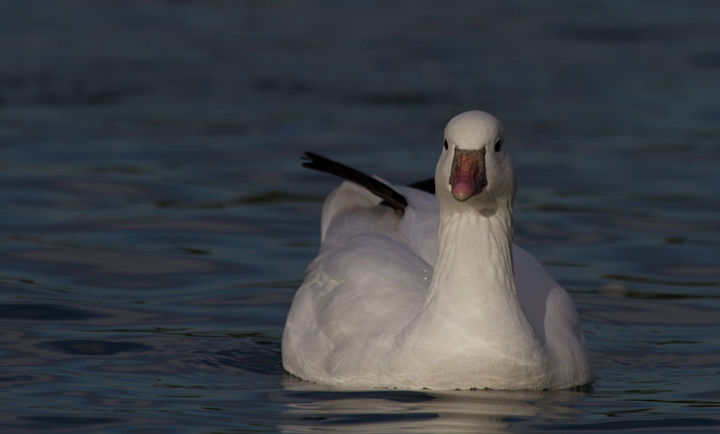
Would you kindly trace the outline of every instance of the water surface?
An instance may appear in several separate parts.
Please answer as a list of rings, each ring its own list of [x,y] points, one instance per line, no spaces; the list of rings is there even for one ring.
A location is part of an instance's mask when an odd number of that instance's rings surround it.
[[[717,432],[720,428],[720,193],[720,102],[719,6],[705,2],[362,2],[97,1],[93,2],[7,1],[0,6],[0,414],[0,429],[7,432],[554,432]],[[319,152],[400,184],[430,177],[442,144],[442,127],[453,115],[469,109],[489,110],[504,122],[521,184],[516,201],[516,241],[539,258],[576,301],[598,378],[591,388],[554,392],[332,390],[297,380],[282,372],[279,353],[282,330],[291,299],[318,247],[321,203],[338,181],[300,168],[298,157],[305,150]]]

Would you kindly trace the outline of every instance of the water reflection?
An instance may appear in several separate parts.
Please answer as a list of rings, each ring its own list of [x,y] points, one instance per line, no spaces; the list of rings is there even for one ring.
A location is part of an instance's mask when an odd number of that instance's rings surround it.
[[[448,391],[415,391],[393,390],[349,391],[331,389],[284,374],[282,380],[283,387],[290,392],[284,394],[283,399],[287,408],[282,428],[283,432],[315,432],[320,431],[343,432],[423,432],[446,433],[475,432],[507,432],[512,425],[512,417],[540,417],[550,415],[557,419],[570,419],[582,412],[568,404],[579,401],[589,395],[589,390],[543,391],[502,391],[480,390]]]

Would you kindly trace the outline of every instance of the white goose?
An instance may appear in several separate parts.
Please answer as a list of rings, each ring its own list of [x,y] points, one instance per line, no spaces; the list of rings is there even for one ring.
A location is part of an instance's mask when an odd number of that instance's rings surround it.
[[[321,225],[322,241],[319,256],[308,266],[306,278],[295,296],[286,323],[282,343],[283,367],[290,373],[308,381],[345,388],[470,389],[561,389],[591,383],[594,378],[587,345],[579,327],[579,319],[571,298],[530,254],[513,244],[513,204],[517,183],[512,160],[503,143],[503,128],[496,118],[479,110],[458,114],[446,126],[443,150],[435,170],[435,195],[407,187],[389,187],[352,169],[308,153],[306,166],[342,175],[366,188],[345,181],[324,202]]]

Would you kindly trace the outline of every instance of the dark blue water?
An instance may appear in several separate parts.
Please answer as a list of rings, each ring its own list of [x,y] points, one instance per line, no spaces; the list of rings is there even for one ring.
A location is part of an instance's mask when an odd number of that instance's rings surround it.
[[[214,433],[233,432],[720,432],[720,5],[703,1],[392,2],[276,1],[48,1],[5,1],[0,6],[0,426],[2,432]],[[283,374],[280,362],[280,337],[291,299],[318,247],[321,202],[337,181],[301,168],[297,157],[305,150],[315,151],[403,184],[432,176],[446,121],[469,108],[490,111],[504,123],[521,183],[516,202],[516,241],[538,257],[571,294],[579,310],[598,376],[593,388],[562,392],[426,391],[379,390],[344,392],[307,384]]]

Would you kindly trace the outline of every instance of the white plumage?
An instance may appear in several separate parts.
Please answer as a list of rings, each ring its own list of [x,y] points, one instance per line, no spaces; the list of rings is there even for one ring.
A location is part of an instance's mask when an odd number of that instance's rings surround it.
[[[447,389],[489,388],[494,389],[561,389],[589,383],[594,379],[587,346],[579,328],[579,318],[570,297],[530,254],[513,244],[513,203],[516,187],[515,171],[503,140],[503,130],[498,120],[485,112],[473,111],[455,116],[445,129],[446,142],[436,168],[434,195],[406,187],[391,186],[408,200],[403,214],[381,204],[381,200],[364,188],[346,181],[326,198],[322,213],[320,254],[308,267],[306,278],[296,294],[286,323],[282,344],[283,366],[288,372],[308,381],[346,388],[368,388],[381,387]]]

